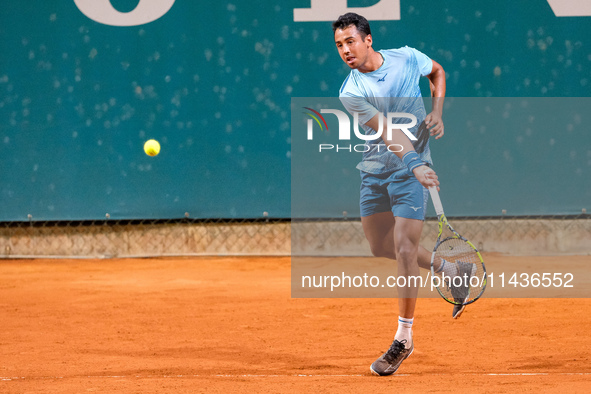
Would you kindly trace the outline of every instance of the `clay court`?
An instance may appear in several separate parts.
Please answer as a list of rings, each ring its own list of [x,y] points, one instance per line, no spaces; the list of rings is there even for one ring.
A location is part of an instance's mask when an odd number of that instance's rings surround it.
[[[0,305],[3,311],[0,335],[0,393],[54,392],[136,392],[140,393],[236,392],[373,392],[390,389],[399,392],[589,392],[591,377],[591,336],[591,299],[510,299],[485,297],[468,308],[459,321],[450,319],[450,305],[438,298],[419,299],[414,330],[415,352],[392,377],[373,377],[368,365],[390,345],[396,323],[396,299],[291,299],[290,284],[290,257],[193,258],[76,260],[0,260]],[[522,264],[550,258],[508,257],[493,254],[484,256],[490,266],[501,266],[518,260]],[[568,256],[578,264],[590,264],[590,256]]]

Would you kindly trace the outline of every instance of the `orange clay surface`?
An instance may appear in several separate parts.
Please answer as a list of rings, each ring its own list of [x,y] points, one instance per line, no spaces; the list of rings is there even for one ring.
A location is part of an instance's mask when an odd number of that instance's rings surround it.
[[[485,298],[469,306],[460,320],[451,320],[451,306],[439,298],[419,299],[414,326],[415,352],[392,377],[372,377],[368,366],[391,344],[397,320],[396,299],[291,299],[290,294],[290,258],[231,258],[194,258],[79,260],[0,260],[0,393],[52,392],[57,393],[108,392],[142,393],[243,392],[481,392],[498,393],[528,392],[591,393],[591,299],[503,299]],[[589,256],[570,257],[589,261]]]

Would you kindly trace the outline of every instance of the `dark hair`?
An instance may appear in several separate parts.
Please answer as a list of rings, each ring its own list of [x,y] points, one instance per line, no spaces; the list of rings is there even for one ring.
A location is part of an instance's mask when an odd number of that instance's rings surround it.
[[[366,18],[358,14],[354,13],[347,13],[341,16],[332,24],[333,34],[338,29],[344,29],[352,25],[354,25],[360,33],[363,40],[364,40],[366,36],[371,34],[369,23]]]

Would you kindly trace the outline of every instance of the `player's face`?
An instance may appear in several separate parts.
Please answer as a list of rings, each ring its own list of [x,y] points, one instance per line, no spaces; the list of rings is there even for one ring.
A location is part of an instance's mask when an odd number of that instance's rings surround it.
[[[343,29],[337,29],[335,32],[335,41],[339,54],[344,62],[352,69],[357,69],[363,66],[369,57],[369,48],[371,48],[372,40],[371,35],[367,35],[364,40],[361,34],[353,24]]]

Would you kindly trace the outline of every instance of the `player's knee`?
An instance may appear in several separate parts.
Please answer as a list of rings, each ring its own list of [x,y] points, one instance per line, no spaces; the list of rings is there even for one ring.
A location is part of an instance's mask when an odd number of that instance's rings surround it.
[[[396,253],[397,261],[401,262],[414,261],[417,259],[418,251],[418,247],[409,243],[403,243],[396,248]]]

